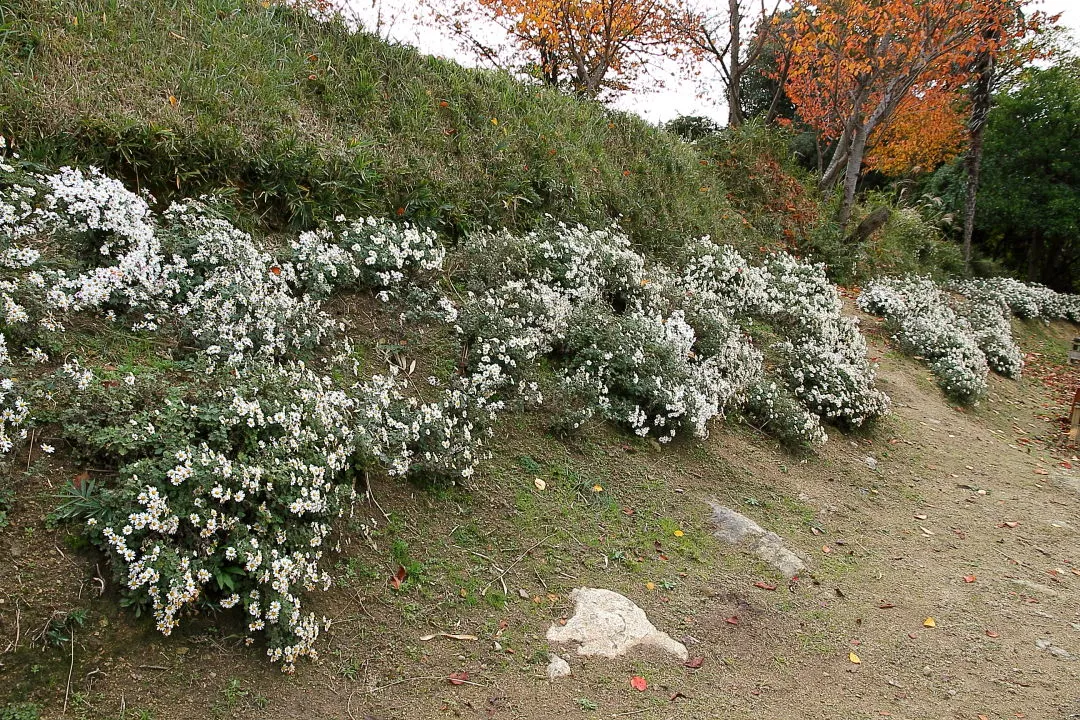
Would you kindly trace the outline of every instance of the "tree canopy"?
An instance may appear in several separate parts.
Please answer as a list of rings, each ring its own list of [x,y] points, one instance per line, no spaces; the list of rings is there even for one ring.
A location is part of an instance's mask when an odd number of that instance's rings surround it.
[[[983,249],[1002,259],[1029,278],[1061,289],[1076,290],[1080,281],[1080,59],[1070,58],[1046,69],[1031,69],[1015,89],[998,95],[987,127],[976,229]]]

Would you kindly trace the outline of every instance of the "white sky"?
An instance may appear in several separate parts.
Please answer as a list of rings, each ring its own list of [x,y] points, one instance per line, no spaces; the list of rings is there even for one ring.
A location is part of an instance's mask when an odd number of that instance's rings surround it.
[[[718,78],[710,84],[708,70],[702,72],[705,83],[688,80],[672,60],[654,62],[633,88],[610,103],[613,107],[637,113],[652,123],[663,122],[682,115],[706,115],[722,121],[726,120],[726,107]],[[464,65],[475,66],[478,62],[473,54],[462,52],[452,33],[417,21],[417,15],[426,11],[418,7],[417,0],[340,0],[368,31],[375,32],[386,39],[411,45],[426,53],[454,59]],[[1028,8],[1062,15],[1060,23],[1070,29],[1074,38],[1080,39],[1080,0],[1034,0]],[[477,34],[487,41],[495,41],[498,31],[495,26],[478,30]]]

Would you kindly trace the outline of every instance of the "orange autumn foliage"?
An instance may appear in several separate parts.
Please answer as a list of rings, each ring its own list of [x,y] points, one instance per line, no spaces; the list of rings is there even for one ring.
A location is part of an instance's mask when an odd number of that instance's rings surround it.
[[[865,167],[892,176],[898,176],[909,173],[930,171],[959,154],[964,144],[967,133],[967,101],[964,95],[943,87],[934,87],[926,90],[921,96],[910,95],[900,104],[891,122],[879,128],[873,140],[873,145],[865,160]]]
[[[1039,12],[1026,17],[1022,11],[1033,0],[796,0],[786,35],[792,44],[791,65],[785,88],[801,119],[835,148],[834,161],[825,172],[822,187],[831,187],[842,177],[858,174],[866,157],[877,167],[895,169],[933,162],[957,151],[958,130],[965,122],[955,97],[971,79],[976,56],[987,53],[998,55],[1046,18]],[[891,150],[879,148],[884,144],[895,144]],[[849,197],[854,188],[844,188]]]
[[[519,54],[516,64],[532,68],[547,85],[567,87],[580,94],[594,97],[606,91],[622,91],[652,57],[677,55],[681,45],[675,25],[676,10],[672,0],[460,0],[450,10],[438,9],[439,0],[427,0],[429,6],[436,6],[435,18],[449,22],[455,31],[467,38],[466,46],[499,65],[507,55],[506,47],[487,47],[470,34],[469,23],[481,20],[493,20],[509,37]]]

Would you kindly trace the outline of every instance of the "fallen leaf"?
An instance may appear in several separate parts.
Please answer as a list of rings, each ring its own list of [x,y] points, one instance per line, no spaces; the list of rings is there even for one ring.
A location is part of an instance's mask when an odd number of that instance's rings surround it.
[[[656,586],[654,582],[650,581],[645,584],[645,586],[647,590],[651,591],[655,590]]]
[[[674,702],[676,699],[681,698],[688,699],[688,696],[679,691],[674,692],[676,693],[671,694],[669,698],[669,702]]]
[[[857,664],[861,664],[861,659],[853,652],[849,652],[849,659],[851,663]]]
[[[963,576],[963,581],[966,583],[974,583],[977,578],[973,575]]]
[[[685,533],[681,529],[673,531],[673,535],[676,537],[683,537]]]
[[[1046,469],[1040,468],[1036,468],[1034,472],[1038,475],[1049,475],[1049,473]]]
[[[928,617],[923,621],[923,626],[928,628],[932,628],[936,627],[936,622],[932,617]]]
[[[465,671],[457,671],[449,675],[448,680],[454,686],[465,684],[469,679],[469,674]]]
[[[398,570],[394,575],[390,577],[389,582],[392,588],[399,591],[403,583],[407,576],[407,571],[403,566],[399,566]]]
[[[879,605],[879,609],[890,609],[895,607],[895,605],[891,603],[886,602]]]
[[[995,631],[991,630],[986,630],[985,632],[986,636],[992,639],[996,639],[1000,637],[999,633]]]
[[[601,485],[597,484],[591,487],[593,492],[599,493],[603,491],[603,487]]]
[[[542,491],[546,489],[546,483],[542,478],[536,477],[533,482],[534,485],[538,491]]]
[[[928,516],[924,514],[915,514],[913,517],[918,520],[926,520]]]
[[[725,623],[733,625],[739,625],[739,618],[736,616],[730,616],[732,617],[725,618]]]
[[[823,545],[821,549],[823,553],[827,553],[825,554],[831,553],[831,548],[827,545]]]
[[[691,669],[696,669],[701,668],[705,657],[698,656],[700,657],[695,657],[688,660],[684,663],[684,666]]]
[[[761,589],[769,591],[775,591],[777,586],[760,581],[754,583],[754,586]]]
[[[632,688],[640,692],[646,691],[647,687],[647,682],[645,678],[641,676],[633,676],[630,680],[630,684]]]
[[[811,530],[812,534],[816,535],[820,535],[824,534],[824,530],[819,527],[815,526],[811,526]]]

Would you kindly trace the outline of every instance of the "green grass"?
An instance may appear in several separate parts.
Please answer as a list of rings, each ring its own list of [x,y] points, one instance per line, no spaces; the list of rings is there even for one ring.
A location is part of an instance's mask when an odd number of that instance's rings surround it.
[[[641,248],[661,252],[691,236],[706,234],[743,247],[757,247],[763,238],[726,197],[737,179],[751,176],[740,169],[741,156],[715,143],[698,148],[637,118],[539,86],[523,84],[502,73],[472,70],[312,18],[278,4],[245,0],[0,0],[0,132],[12,139],[24,158],[44,164],[95,164],[164,200],[209,192],[224,193],[234,201],[241,221],[262,227],[307,226],[338,213],[394,215],[435,227],[451,238],[481,225],[528,229],[549,214],[561,220],[597,224],[617,217]]]

